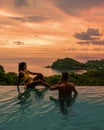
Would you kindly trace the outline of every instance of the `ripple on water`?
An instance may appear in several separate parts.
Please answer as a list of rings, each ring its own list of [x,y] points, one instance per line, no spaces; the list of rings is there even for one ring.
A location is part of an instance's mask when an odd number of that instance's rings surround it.
[[[29,129],[34,130],[34,129],[39,130],[59,130],[57,129],[64,130],[78,130],[76,129],[85,130],[103,130],[104,128],[104,118],[102,113],[104,112],[104,97],[103,99],[104,91],[104,87],[87,87],[80,86],[82,87],[77,87],[79,94],[77,98],[75,103],[69,108],[65,111],[60,111],[60,107],[58,102],[53,102],[55,101],[50,100],[50,96],[57,98],[57,92],[53,91],[46,91],[41,93],[41,92],[38,93],[34,91],[29,92],[31,93],[26,93],[26,96],[22,97],[18,97],[17,89],[13,86],[2,86],[4,87],[0,87],[0,130],[31,130]]]

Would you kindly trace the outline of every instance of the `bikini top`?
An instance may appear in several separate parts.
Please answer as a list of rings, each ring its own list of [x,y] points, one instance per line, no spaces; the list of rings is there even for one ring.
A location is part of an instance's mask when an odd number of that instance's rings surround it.
[[[33,82],[33,79],[32,79],[27,71],[21,71],[18,73],[22,73],[23,75],[23,79],[22,77],[23,83],[23,84],[27,86],[28,84]]]

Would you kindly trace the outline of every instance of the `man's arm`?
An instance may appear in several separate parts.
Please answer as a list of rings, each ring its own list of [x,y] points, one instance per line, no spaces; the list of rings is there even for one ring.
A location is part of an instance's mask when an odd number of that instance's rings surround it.
[[[72,86],[72,90],[76,96],[77,94],[78,96],[78,91],[76,89],[74,84],[72,83],[70,83],[71,88]]]
[[[54,86],[50,87],[50,90],[58,90],[62,87],[61,83],[60,85],[55,84],[57,85],[52,85]]]
[[[78,93],[74,85],[72,88],[72,89],[75,95],[78,95]]]

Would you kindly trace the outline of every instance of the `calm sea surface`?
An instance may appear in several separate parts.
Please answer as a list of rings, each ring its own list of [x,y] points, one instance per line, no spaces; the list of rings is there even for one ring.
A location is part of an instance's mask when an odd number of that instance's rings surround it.
[[[79,94],[75,101],[73,105],[68,108],[66,109],[68,110],[62,111],[60,110],[60,106],[58,102],[54,100],[52,100],[52,97],[57,99],[57,91],[53,91],[45,90],[45,92],[41,85],[40,89],[36,91],[37,90],[33,90],[27,93],[25,92],[23,96],[22,97],[18,97],[18,93],[16,87],[17,86],[0,86],[0,130],[104,130],[104,86],[91,86],[93,87],[87,86],[76,86],[77,90],[78,90]],[[24,92],[22,85],[21,87],[21,92]]]
[[[1,64],[4,68],[6,72],[16,72],[17,74],[18,70],[18,64],[21,62],[26,62],[27,64],[28,69],[31,71],[35,72],[39,72],[43,74],[45,76],[49,76],[53,75],[60,74],[60,72],[55,70],[53,70],[50,68],[44,68],[49,65],[50,66],[51,66],[53,62],[57,60],[60,55],[64,58],[65,56],[65,54],[62,55],[62,53],[60,54],[52,54],[50,55],[46,53],[35,53],[31,54],[25,53],[24,54],[20,53],[20,54],[11,53],[7,55],[8,54],[5,54],[1,55],[0,60],[0,66]],[[86,71],[81,70],[79,71],[75,71],[73,72],[82,73]],[[69,56],[70,58],[70,55],[66,55],[66,57]]]

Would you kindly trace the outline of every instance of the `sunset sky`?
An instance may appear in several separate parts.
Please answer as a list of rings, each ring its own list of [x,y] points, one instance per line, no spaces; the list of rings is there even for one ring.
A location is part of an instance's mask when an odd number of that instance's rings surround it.
[[[99,55],[99,58],[103,58],[104,54],[104,0],[0,0],[0,54],[2,57],[4,53],[8,54],[12,52],[13,53],[18,57],[18,53],[60,53],[60,57],[62,53],[66,53],[66,57],[68,53],[73,53],[73,55],[80,55],[80,57],[84,55],[85,56],[90,55],[88,56],[94,55],[95,57]]]

